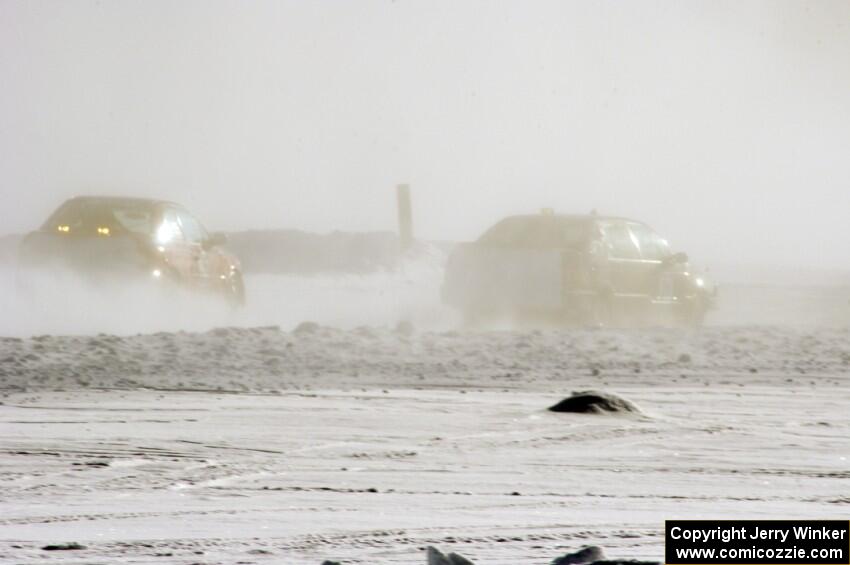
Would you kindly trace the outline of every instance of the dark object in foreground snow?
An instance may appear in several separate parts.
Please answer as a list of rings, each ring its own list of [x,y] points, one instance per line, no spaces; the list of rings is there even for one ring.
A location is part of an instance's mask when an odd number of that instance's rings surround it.
[[[553,560],[551,565],[661,565],[661,563],[656,561],[622,560],[609,560],[605,559],[602,548],[595,546],[588,546],[573,553],[569,553]]]
[[[582,565],[605,559],[605,558],[602,548],[595,546],[587,546],[575,552],[567,554],[553,560],[551,565]]]
[[[573,392],[571,396],[562,400],[556,404],[548,408],[548,411],[592,414],[613,413],[640,413],[640,410],[632,403],[618,396],[609,393],[594,391],[583,391],[581,392]]]
[[[662,563],[658,561],[649,561],[629,559],[630,560],[622,559],[616,559],[614,560],[603,560],[595,561],[588,565],[662,565]]]
[[[451,553],[445,555],[435,548],[430,545],[427,549],[427,565],[474,565],[471,561],[455,553]]]
[[[569,553],[552,561],[551,565],[662,565],[657,561],[621,560],[606,560],[602,549],[597,546],[587,546],[573,553]],[[475,565],[473,562],[455,553],[444,554],[432,546],[428,546],[426,551],[427,559],[427,565]],[[321,565],[342,565],[338,562],[326,560]]]
[[[53,544],[44,546],[40,549],[47,551],[68,550],[83,550],[87,547],[75,542],[71,542],[64,544]]]

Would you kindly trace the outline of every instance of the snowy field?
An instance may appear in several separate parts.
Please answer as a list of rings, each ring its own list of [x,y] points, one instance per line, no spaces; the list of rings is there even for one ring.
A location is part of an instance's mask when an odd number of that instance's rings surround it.
[[[202,302],[164,311],[144,301],[117,302],[113,296],[58,293],[39,303],[5,297],[0,343],[0,563],[320,564],[325,558],[347,563],[423,563],[426,545],[458,552],[480,564],[542,564],[587,544],[601,545],[612,558],[661,559],[665,518],[845,518],[850,504],[850,339],[846,290],[839,287],[733,287],[704,330],[503,330],[460,332],[456,318],[437,303],[440,270],[422,261],[397,273],[345,278],[252,277],[247,282],[252,303],[236,315]],[[576,389],[614,391],[640,406],[643,415],[554,414],[545,409]],[[42,546],[72,542],[85,546],[73,551],[43,551]]]

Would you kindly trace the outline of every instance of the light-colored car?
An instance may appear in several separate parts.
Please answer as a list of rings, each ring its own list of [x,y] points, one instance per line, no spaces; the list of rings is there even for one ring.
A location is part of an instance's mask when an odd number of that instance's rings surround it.
[[[163,286],[172,283],[186,289],[213,292],[227,299],[232,305],[244,304],[245,292],[239,260],[224,247],[227,238],[222,234],[209,234],[198,220],[182,207],[172,202],[134,198],[83,196],[70,199],[61,205],[39,229],[27,235],[22,241],[19,259],[23,270],[67,270],[96,282],[147,281]]]
[[[668,322],[699,326],[714,302],[716,290],[712,283],[690,265],[686,254],[673,252],[665,239],[644,223],[626,218],[589,215],[559,215],[543,213],[508,217],[494,225],[475,242],[459,245],[449,258],[443,288],[443,301],[462,312],[467,320],[473,323],[492,318],[522,318],[539,317],[588,325],[629,325]]]

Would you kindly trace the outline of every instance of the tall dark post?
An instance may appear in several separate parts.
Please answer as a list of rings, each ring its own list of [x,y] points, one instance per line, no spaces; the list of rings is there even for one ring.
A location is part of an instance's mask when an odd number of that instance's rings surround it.
[[[410,187],[406,184],[401,184],[397,186],[397,195],[400,243],[402,252],[410,248],[413,242],[412,209],[411,204]]]

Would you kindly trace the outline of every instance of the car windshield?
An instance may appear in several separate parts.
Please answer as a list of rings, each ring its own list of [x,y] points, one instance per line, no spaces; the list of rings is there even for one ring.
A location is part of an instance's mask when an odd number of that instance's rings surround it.
[[[538,248],[575,248],[587,241],[588,229],[588,222],[584,219],[549,216],[542,216],[535,217],[514,217],[503,220],[488,230],[478,241],[485,244],[496,246]]]
[[[128,233],[144,235],[148,235],[152,233],[154,218],[154,210],[151,204],[143,202],[121,201],[95,200],[80,199],[66,202],[50,217],[42,228],[46,230],[80,234],[113,234]]]

